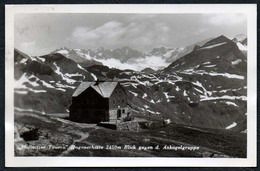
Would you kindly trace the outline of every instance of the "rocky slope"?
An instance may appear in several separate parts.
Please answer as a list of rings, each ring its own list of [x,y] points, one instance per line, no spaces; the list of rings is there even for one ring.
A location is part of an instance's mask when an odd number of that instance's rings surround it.
[[[197,48],[189,54],[181,58],[173,63],[162,71],[166,74],[174,73],[180,77],[179,81],[175,82],[184,88],[179,87],[180,91],[183,91],[183,98],[189,103],[190,107],[187,106],[186,111],[188,111],[188,115],[192,115],[191,123],[197,122],[203,125],[213,125],[219,123],[215,126],[230,129],[237,129],[240,131],[246,130],[246,106],[247,86],[246,82],[247,78],[247,60],[245,55],[239,48],[237,44],[223,36],[220,36],[208,42],[204,45]],[[177,93],[177,88],[173,90],[173,94]],[[187,108],[193,109],[189,112]],[[232,126],[228,126],[229,123]]]
[[[39,111],[43,113],[63,112],[67,112],[65,106],[68,106],[71,98],[71,95],[80,82],[90,80],[94,80],[93,76],[81,66],[72,60],[69,59],[60,54],[55,54],[53,53],[48,55],[37,57],[32,57],[25,54],[16,49],[14,51],[15,69],[14,73],[15,81],[15,87],[14,91],[15,99],[15,105],[16,109],[21,110],[27,109],[28,110],[35,110]]]

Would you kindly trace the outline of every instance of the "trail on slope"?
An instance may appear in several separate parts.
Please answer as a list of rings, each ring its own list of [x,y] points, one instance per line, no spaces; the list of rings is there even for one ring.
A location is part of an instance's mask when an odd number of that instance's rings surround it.
[[[75,143],[80,142],[88,138],[90,134],[88,134],[96,129],[98,128],[94,128],[94,129],[88,132],[76,132],[76,134],[80,136],[80,138],[72,141],[74,142],[67,148],[68,149],[64,151],[58,156],[65,156],[69,154],[70,152],[74,150],[73,145],[74,147]],[[89,145],[95,145],[87,141],[85,141],[83,142]],[[91,155],[93,154],[91,153],[93,152],[89,151]],[[73,133],[75,133],[74,131]]]

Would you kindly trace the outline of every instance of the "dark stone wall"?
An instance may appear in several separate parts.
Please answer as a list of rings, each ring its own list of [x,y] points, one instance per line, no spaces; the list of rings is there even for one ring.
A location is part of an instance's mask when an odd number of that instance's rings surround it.
[[[72,104],[70,107],[70,119],[74,121],[80,122],[91,123],[98,123],[102,121],[109,121],[109,100],[108,98],[104,98],[93,89],[89,88],[78,96],[72,98]]]
[[[109,114],[108,110],[92,109],[81,109],[74,108],[70,109],[70,120],[78,122],[91,123],[98,123],[104,121],[109,121]]]

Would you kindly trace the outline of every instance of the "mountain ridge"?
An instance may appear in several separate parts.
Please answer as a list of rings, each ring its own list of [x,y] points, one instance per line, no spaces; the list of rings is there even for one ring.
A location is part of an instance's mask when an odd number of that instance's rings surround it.
[[[176,47],[178,48],[164,47],[154,48],[149,52],[145,53],[137,50],[135,50],[128,46],[123,47],[114,49],[106,49],[102,47],[95,50],[87,49],[89,50],[81,49],[72,49],[64,47],[56,50],[51,53],[61,53],[67,57],[72,59],[77,62],[81,62],[81,65],[87,67],[93,65],[106,65],[110,67],[114,67],[118,69],[132,69],[140,71],[146,68],[150,67],[155,70],[161,69],[165,67],[174,61],[183,56],[191,52],[196,45],[201,45],[214,38],[209,38],[185,47]],[[83,64],[84,61],[89,64]]]

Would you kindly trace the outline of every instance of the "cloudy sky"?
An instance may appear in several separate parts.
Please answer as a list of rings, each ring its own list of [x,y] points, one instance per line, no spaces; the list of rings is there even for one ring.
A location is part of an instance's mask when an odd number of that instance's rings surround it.
[[[24,52],[30,55],[43,55],[61,47],[89,49],[95,49],[102,47],[111,49],[118,48],[125,46],[129,46],[132,48],[146,52],[150,51],[155,47],[167,46],[168,47],[179,47],[186,46],[205,39],[218,36],[222,34],[231,38],[240,33],[247,34],[247,20],[245,15],[241,14],[183,14],[52,14],[27,13],[29,14],[16,14],[14,19],[14,29],[15,47]]]

